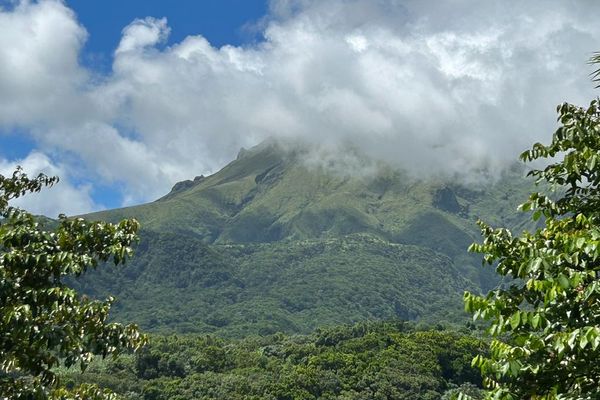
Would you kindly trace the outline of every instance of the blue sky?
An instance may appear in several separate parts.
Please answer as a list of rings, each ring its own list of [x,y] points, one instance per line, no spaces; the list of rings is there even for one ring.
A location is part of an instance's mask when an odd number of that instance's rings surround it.
[[[106,0],[100,1],[78,0],[68,0],[65,4],[74,11],[78,20],[85,28],[89,35],[80,55],[80,62],[100,74],[109,74],[113,60],[112,56],[121,38],[122,30],[137,18],[150,16],[158,18],[166,17],[171,27],[171,31],[167,42],[161,44],[165,46],[180,42],[187,36],[201,34],[214,46],[219,47],[226,45],[241,46],[257,42],[262,40],[260,26],[262,20],[267,14],[268,0],[167,0]],[[0,156],[9,160],[24,159],[36,146],[35,140],[28,135],[26,128],[4,127],[0,126]],[[121,193],[122,186],[119,182],[109,183],[96,182],[92,194],[94,201],[102,207],[112,208],[120,206],[123,200]],[[76,177],[74,184],[89,184],[89,180],[84,177]],[[0,5],[10,9],[16,4],[11,1],[0,1]]]
[[[167,0],[105,0],[101,1],[71,0],[66,2],[76,13],[79,21],[85,26],[90,35],[84,48],[83,61],[95,68],[111,67],[112,54],[120,40],[123,28],[137,18],[152,16],[157,18],[166,17],[171,28],[171,33],[166,45],[180,42],[189,35],[203,34],[213,46],[220,47],[224,45],[242,45],[261,40],[260,31],[256,26],[267,13],[267,0]]]
[[[19,164],[32,174],[41,172],[62,177],[59,186],[16,203],[43,215],[76,214],[151,201],[167,193],[175,182],[215,172],[233,159],[240,148],[255,145],[268,138],[308,145],[307,167],[337,165],[349,175],[372,172],[347,152],[347,146],[361,149],[366,156],[406,170],[416,177],[432,176],[478,183],[494,177],[516,160],[517,155],[535,141],[546,141],[555,127],[554,106],[565,101],[584,105],[597,94],[589,80],[590,67],[585,61],[598,49],[600,2],[550,0],[486,2],[467,0],[440,2],[436,0],[244,0],[182,1],[0,0],[0,174],[8,174]]]

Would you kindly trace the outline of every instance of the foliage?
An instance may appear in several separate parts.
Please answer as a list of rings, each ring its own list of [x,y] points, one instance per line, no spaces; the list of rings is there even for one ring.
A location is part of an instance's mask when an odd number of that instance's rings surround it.
[[[548,158],[552,161],[546,168],[530,172],[541,182],[546,182],[557,189],[553,197],[535,192],[520,208],[525,211],[533,210],[532,219],[546,219],[543,228],[514,237],[508,229],[493,229],[481,222],[484,243],[472,245],[472,250],[483,253],[485,263],[497,263],[496,269],[500,274],[516,279],[508,287],[495,290],[483,297],[465,293],[466,307],[475,317],[493,321],[488,331],[493,337],[490,358],[479,356],[474,361],[485,377],[485,385],[496,399],[594,399],[600,397],[600,365],[598,361],[600,353],[600,213],[600,109],[598,100],[593,100],[587,109],[564,103],[558,107],[560,125],[548,146],[538,143],[520,156],[525,161]]]
[[[459,385],[455,385],[444,393],[441,400],[459,400],[457,399],[466,400],[466,399],[473,400],[480,400],[484,399],[485,393],[481,388],[469,382]]]
[[[470,358],[484,350],[484,343],[472,337],[448,331],[416,331],[409,324],[398,322],[379,322],[321,328],[307,336],[287,336],[280,333],[264,337],[256,337],[233,341],[210,336],[154,336],[149,346],[134,358],[128,356],[112,361],[96,364],[83,374],[63,370],[65,379],[75,382],[94,382],[111,388],[128,399],[158,400],[167,399],[273,399],[286,400],[335,399],[440,399],[445,391],[461,386],[470,388],[474,394],[477,389],[467,383],[481,385],[479,372],[469,365]]]
[[[102,302],[78,296],[76,292],[63,284],[61,280],[70,275],[79,275],[100,262],[113,261],[115,265],[124,262],[131,253],[130,245],[136,239],[137,221],[127,219],[116,225],[105,223],[89,223],[80,218],[71,219],[61,216],[57,229],[47,231],[27,212],[9,205],[9,201],[31,192],[38,192],[45,186],[54,184],[58,179],[41,175],[31,180],[18,168],[11,177],[0,177],[0,398],[20,399],[71,398],[112,398],[108,392],[92,386],[83,386],[70,390],[59,387],[59,380],[52,369],[60,364],[68,366],[79,365],[82,370],[88,365],[93,355],[115,355],[125,349],[137,349],[145,342],[145,337],[139,334],[135,325],[123,326],[106,322],[112,299]]]
[[[594,82],[598,83],[599,84],[595,87],[600,89],[600,68],[598,68],[591,73],[591,77]],[[600,52],[596,52],[591,58],[589,62],[590,64],[595,65],[600,64]]]
[[[208,245],[191,236],[144,231],[134,259],[125,270],[101,269],[71,284],[80,291],[94,297],[103,297],[111,293],[118,298],[111,313],[117,321],[134,321],[147,331],[166,333],[210,333],[224,337],[239,338],[254,334],[268,335],[279,331],[287,333],[308,333],[320,326],[365,320],[398,318],[432,324],[463,324],[468,316],[462,309],[462,292],[478,287],[464,278],[447,257],[427,249],[406,245],[394,244],[370,235],[354,235],[338,238],[284,242]]]

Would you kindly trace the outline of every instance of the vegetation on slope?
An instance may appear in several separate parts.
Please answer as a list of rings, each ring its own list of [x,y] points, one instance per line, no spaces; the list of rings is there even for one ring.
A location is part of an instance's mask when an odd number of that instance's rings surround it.
[[[98,363],[83,374],[71,371],[62,371],[63,378],[71,384],[93,382],[110,388],[130,400],[197,399],[253,399],[257,400],[364,399],[447,399],[450,391],[460,385],[476,397],[479,392],[474,385],[481,384],[478,372],[469,366],[474,355],[483,353],[484,343],[470,336],[444,331],[416,331],[405,323],[381,323],[365,323],[320,329],[307,336],[286,336],[282,334],[231,341],[209,336],[154,336],[143,353]]]
[[[164,233],[158,234],[147,232],[143,238],[135,258],[126,269],[103,269],[89,279],[80,279],[74,285],[95,297],[104,297],[111,293],[118,299],[114,306],[117,320],[136,321],[145,330],[158,332],[211,333],[229,337],[243,337],[250,334],[271,334],[279,331],[308,333],[317,327],[366,320],[395,318],[424,320],[431,323],[461,320],[463,315],[461,296],[465,289],[477,289],[470,281],[463,279],[447,256],[416,246],[393,244],[370,235],[359,234],[338,238],[270,243],[206,245],[194,237]]]
[[[197,332],[239,337],[252,333],[309,332],[317,326],[396,317],[434,322],[461,320],[463,290],[486,291],[498,284],[492,270],[480,269],[480,260],[465,250],[476,239],[475,220],[480,217],[517,226],[521,221],[513,216],[514,197],[526,192],[529,184],[514,170],[487,187],[418,180],[380,164],[368,175],[354,176],[334,170],[307,165],[300,150],[287,151],[270,142],[244,153],[216,174],[177,184],[170,194],[154,203],[93,214],[86,218],[109,220],[135,216],[143,224],[142,240],[132,266],[121,272],[99,274],[77,283],[89,294],[98,297],[114,294],[118,299],[114,315],[119,321],[135,321],[146,329],[163,332]]]
[[[136,217],[145,229],[160,232],[184,233],[197,237],[206,243],[238,243],[309,239],[342,236],[354,233],[372,233],[394,242],[403,242],[405,230],[423,226],[422,215],[437,214],[440,222],[450,224],[471,238],[478,237],[473,222],[479,217],[485,216],[513,227],[522,221],[515,217],[515,205],[531,187],[531,183],[522,179],[524,171],[515,169],[504,174],[493,184],[480,185],[417,179],[384,165],[376,165],[369,174],[353,176],[348,172],[307,165],[300,150],[292,151],[282,149],[274,143],[268,142],[248,151],[214,175],[177,184],[171,193],[155,202],[133,207],[88,214],[89,219],[115,220],[128,216]],[[420,242],[419,245],[429,246],[432,242]]]

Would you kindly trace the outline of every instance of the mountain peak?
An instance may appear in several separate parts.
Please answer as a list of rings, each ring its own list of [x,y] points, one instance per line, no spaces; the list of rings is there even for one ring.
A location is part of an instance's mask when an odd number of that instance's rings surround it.
[[[516,205],[527,197],[532,185],[516,173],[507,173],[494,183],[472,190],[456,182],[412,178],[390,167],[379,167],[368,173],[358,174],[352,169],[361,156],[348,153],[347,161],[318,160],[318,151],[270,141],[240,152],[237,158],[215,174],[177,183],[168,195],[153,203],[92,214],[86,218],[115,221],[128,217],[138,218],[143,230],[137,256],[119,279],[108,273],[106,282],[128,282],[139,294],[125,298],[119,316],[128,315],[134,309],[146,328],[222,332],[227,328],[256,333],[265,328],[294,332],[312,330],[314,323],[344,322],[361,318],[443,318],[451,313],[456,321],[462,308],[461,295],[465,289],[486,291],[496,284],[492,269],[481,269],[479,257],[466,252],[467,247],[479,237],[475,219],[480,218],[495,225],[523,228],[523,217],[515,212]],[[174,297],[177,305],[169,315],[158,318],[155,311]]]

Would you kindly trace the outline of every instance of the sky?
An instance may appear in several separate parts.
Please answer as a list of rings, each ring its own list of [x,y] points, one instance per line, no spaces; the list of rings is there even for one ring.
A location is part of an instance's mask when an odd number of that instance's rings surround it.
[[[31,174],[59,175],[62,181],[50,190],[18,200],[17,205],[52,217],[62,212],[71,215],[151,201],[167,193],[175,182],[213,173],[233,159],[241,147],[248,148],[270,138],[307,144],[314,150],[312,162],[348,157],[348,147],[421,176],[436,175],[474,177],[498,173],[516,161],[518,154],[537,141],[547,142],[556,126],[555,106],[565,101],[584,105],[598,95],[588,77],[593,68],[586,61],[598,47],[600,2],[589,0],[480,1],[476,0],[225,0],[31,1],[0,0],[0,174],[9,175],[18,164]]]

